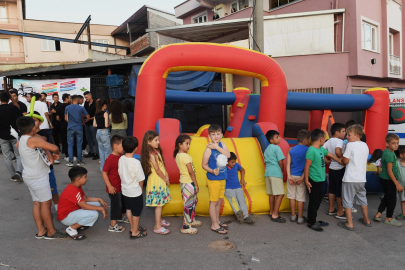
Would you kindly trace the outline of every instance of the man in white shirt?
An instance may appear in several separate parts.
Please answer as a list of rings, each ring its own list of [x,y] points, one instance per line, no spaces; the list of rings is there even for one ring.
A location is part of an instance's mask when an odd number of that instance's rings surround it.
[[[34,111],[37,111],[44,120],[44,122],[40,125],[40,129],[46,131],[48,135],[47,137],[47,141],[50,143],[54,143],[52,141],[51,130],[53,127],[49,117],[49,113],[47,104],[41,101],[41,95],[38,93],[35,94],[36,100],[34,106]]]

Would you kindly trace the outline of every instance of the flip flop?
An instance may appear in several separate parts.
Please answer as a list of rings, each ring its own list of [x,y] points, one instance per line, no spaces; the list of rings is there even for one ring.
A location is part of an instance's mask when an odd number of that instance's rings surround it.
[[[226,223],[220,222],[219,225],[221,227],[228,228],[228,225]]]
[[[171,232],[170,231],[170,230],[167,229],[163,227],[160,228],[160,229],[152,231],[157,234],[165,235]]]
[[[278,218],[272,218],[271,216],[271,221],[279,223],[285,223],[286,221],[286,219],[285,219],[280,216],[276,217]]]
[[[340,221],[342,222],[338,222],[338,226],[342,228],[350,231],[354,231],[354,228],[348,227],[345,221]]]
[[[374,221],[379,222],[381,222],[382,221],[381,217],[377,218],[379,217],[374,217]]]
[[[146,228],[144,228],[140,226],[139,225],[138,230],[141,232],[145,232],[146,230]],[[132,233],[132,231],[129,231],[130,236]]]
[[[141,231],[138,235],[134,236],[130,235],[130,238],[131,240],[139,238],[143,238],[147,236],[147,234],[145,232]]]
[[[162,220],[160,225],[164,227],[169,227],[171,224],[165,220]]]
[[[37,233],[35,236],[36,239],[44,239],[44,238],[47,234],[47,229],[44,234],[41,236],[40,237]]]
[[[372,223],[370,222],[371,223],[366,223],[363,218],[359,218],[359,222],[368,227],[372,227]]]
[[[222,227],[221,227],[217,229],[216,230],[212,229],[211,230],[219,234],[227,234],[227,231]],[[219,232],[224,232],[225,230],[225,233],[221,233]]]

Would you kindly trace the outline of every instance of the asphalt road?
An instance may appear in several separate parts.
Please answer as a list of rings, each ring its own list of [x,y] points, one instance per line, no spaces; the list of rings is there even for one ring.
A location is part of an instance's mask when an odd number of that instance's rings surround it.
[[[107,231],[109,220],[103,220],[101,214],[94,227],[83,231],[87,238],[83,241],[74,241],[70,239],[54,241],[35,239],[36,227],[31,214],[32,206],[31,197],[25,184],[12,182],[4,164],[3,158],[0,154],[0,270],[17,269],[211,269],[380,269],[403,269],[405,262],[404,244],[405,240],[405,227],[395,227],[373,222],[373,227],[368,228],[360,224],[357,220],[361,215],[360,211],[354,215],[355,231],[349,232],[337,226],[338,220],[325,214],[329,206],[323,201],[317,217],[330,223],[323,233],[312,231],[305,226],[289,222],[281,224],[271,222],[267,215],[254,216],[255,225],[230,223],[228,235],[218,235],[210,230],[210,222],[208,217],[197,217],[203,224],[196,235],[185,235],[180,233],[182,217],[171,217],[165,218],[172,223],[170,235],[157,235],[152,233],[154,218],[153,208],[144,208],[141,218],[141,225],[147,228],[149,235],[143,239],[130,240],[127,232],[121,233],[111,233]],[[84,188],[86,195],[100,197],[109,202],[101,176],[98,161],[86,160],[89,180]],[[68,168],[63,162],[55,166],[55,170],[59,192],[70,182],[67,174]],[[208,246],[212,241],[225,239],[234,242],[236,248],[227,253],[212,251]],[[380,195],[369,195],[369,215],[374,216],[380,200]],[[64,230],[65,226],[56,220],[56,214],[53,206],[54,222],[57,229]],[[400,206],[398,202],[395,214],[400,213]],[[223,217],[222,220],[234,220],[234,217]],[[252,257],[258,258],[261,262],[252,262]],[[282,213],[282,217],[289,218],[289,213]],[[124,225],[129,230],[129,223]]]

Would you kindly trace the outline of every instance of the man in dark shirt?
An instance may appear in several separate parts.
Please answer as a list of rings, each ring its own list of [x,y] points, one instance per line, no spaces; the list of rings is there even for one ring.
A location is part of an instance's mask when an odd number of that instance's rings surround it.
[[[50,111],[52,116],[51,121],[51,122],[53,126],[52,132],[54,143],[60,148],[59,136],[60,134],[60,127],[59,123],[56,118],[56,111],[58,107],[62,105],[59,101],[59,97],[58,93],[54,93],[52,96],[52,98],[54,102],[50,107]]]
[[[85,110],[86,110],[90,117],[89,119],[85,119],[85,131],[87,142],[89,146],[89,154],[84,156],[84,157],[88,158],[92,157],[94,161],[95,160],[99,159],[99,153],[98,144],[96,139],[96,135],[97,129],[93,126],[93,122],[96,110],[96,106],[95,102],[92,98],[92,94],[88,91],[87,91],[83,93],[86,101],[84,105]]]
[[[17,107],[20,113],[19,117],[25,116],[27,113],[27,106],[22,102],[18,100],[18,92],[14,89],[9,92],[10,93],[10,97],[13,105]]]
[[[18,150],[15,146],[17,142],[17,139],[11,135],[10,128],[12,127],[15,131],[19,131],[16,125],[16,120],[19,118],[21,113],[17,107],[13,105],[8,103],[10,100],[10,93],[3,91],[5,92],[0,93],[0,99],[1,103],[0,108],[0,140],[1,148],[7,169],[11,175],[11,181],[22,181],[21,175],[22,169],[22,165]],[[15,169],[12,160],[11,152],[13,151],[16,158],[17,165],[17,169]]]
[[[65,155],[65,161],[69,161],[67,138],[67,128],[68,124],[65,120],[65,109],[71,102],[71,96],[66,93],[62,95],[62,97],[63,103],[59,105],[56,109],[56,121],[58,122],[59,126],[59,132],[61,136],[62,142],[62,151]]]

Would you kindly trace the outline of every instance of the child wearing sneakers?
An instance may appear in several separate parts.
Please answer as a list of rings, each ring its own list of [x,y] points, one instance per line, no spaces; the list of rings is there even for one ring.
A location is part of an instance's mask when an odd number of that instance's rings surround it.
[[[405,187],[405,146],[400,146],[399,149],[400,158],[401,158],[398,162],[398,170],[399,174],[398,181],[403,188]],[[404,188],[402,191],[398,192],[398,195],[401,202],[401,207],[402,213],[397,216],[396,217],[397,220],[405,220],[405,193]]]
[[[92,227],[99,217],[97,211],[101,211],[105,220],[108,215],[106,210],[108,206],[104,200],[100,198],[90,197],[86,196],[82,188],[87,182],[87,171],[84,167],[74,166],[69,170],[68,174],[71,181],[63,191],[60,196],[57,220],[69,227],[65,230],[73,240],[83,240],[87,237],[78,233],[77,229],[83,229],[87,227]]]
[[[283,161],[285,158],[278,144],[280,144],[279,132],[275,130],[270,130],[266,133],[266,137],[270,144],[266,149],[264,153],[264,160],[266,165],[265,174],[266,191],[269,196],[270,214],[271,221],[281,223],[285,223],[286,219],[282,218],[279,214],[279,208],[281,204],[282,199],[285,193],[284,189],[283,176],[284,166]]]
[[[142,190],[145,177],[140,161],[134,158],[134,155],[138,147],[138,139],[130,136],[123,139],[122,144],[123,149],[126,154],[120,157],[118,166],[118,170],[121,181],[122,191],[122,196],[125,202],[127,216],[131,226],[130,239],[144,238],[147,234],[146,229],[139,226],[140,217],[143,207],[143,201]]]
[[[223,135],[221,126],[214,124],[208,128],[208,135],[212,142],[208,144],[203,154],[202,165],[203,169],[207,172],[207,176],[208,180],[207,183],[209,191],[210,201],[209,210],[209,214],[212,222],[211,229],[213,231],[220,234],[226,234],[228,225],[219,221],[219,215],[224,196],[227,174],[226,166],[227,164],[227,160],[230,156],[230,153],[225,143],[220,142]]]
[[[360,139],[364,133],[362,126],[356,124],[350,126],[347,130],[347,138],[348,142],[346,146],[342,161],[347,166],[344,174],[342,188],[342,202],[345,209],[347,220],[347,222],[343,221],[339,222],[338,225],[343,228],[352,231],[354,226],[353,224],[352,213],[353,203],[359,204],[363,213],[363,218],[358,219],[362,224],[368,227],[371,227],[371,223],[368,218],[368,210],[365,185],[366,181],[367,161],[369,153],[369,149],[366,143],[362,142]]]
[[[395,152],[398,148],[399,142],[399,136],[396,134],[390,133],[386,135],[386,143],[387,147],[384,151],[382,156],[381,163],[382,170],[380,174],[380,182],[384,190],[384,195],[378,208],[378,212],[374,218],[374,220],[379,222],[382,221],[381,217],[384,210],[386,209],[386,217],[384,221],[385,224],[396,226],[402,226],[401,222],[392,217],[396,204],[396,192],[403,192],[403,187],[398,181],[398,165],[396,156]]]
[[[290,221],[292,222],[296,222],[299,224],[304,224],[306,221],[306,217],[303,217],[303,212],[304,204],[306,200],[306,189],[304,181],[304,176],[305,158],[310,138],[310,133],[308,130],[302,129],[297,134],[298,145],[290,149],[289,153],[288,153],[286,166],[287,172],[287,197],[290,201],[291,214]],[[295,211],[296,201],[298,206],[298,217]]]
[[[23,172],[23,181],[27,186],[31,194],[33,202],[33,214],[34,220],[38,229],[38,233],[34,236],[38,239],[45,239],[49,240],[65,238],[68,235],[55,230],[52,218],[51,209],[51,203],[52,195],[49,180],[49,166],[52,162],[54,157],[58,159],[59,150],[57,146],[49,143],[45,140],[36,135],[36,129],[34,120],[31,117],[25,116],[17,119],[16,124],[22,135],[18,146],[22,164],[24,169]],[[55,154],[51,155],[49,151],[51,151]]]
[[[334,160],[332,160],[329,166],[329,209],[327,212],[328,215],[334,216],[338,219],[346,219],[343,208],[342,203],[342,181],[345,171],[345,167]],[[329,152],[335,155],[339,158],[342,158],[343,141],[346,135],[345,125],[341,123],[334,123],[331,127],[331,131],[332,137],[325,143],[323,147]],[[335,198],[337,203],[337,209],[336,211],[335,204]]]
[[[246,186],[246,182],[244,180],[245,171],[243,167],[239,165],[236,161],[237,157],[234,152],[230,152],[230,158],[228,159],[226,184],[225,191],[225,196],[228,200],[236,216],[239,223],[244,223],[253,224],[254,222],[250,217],[248,211],[243,191],[242,186]],[[238,173],[240,170],[241,176],[241,180],[239,181]],[[235,201],[237,207],[236,208],[233,201]]]
[[[329,226],[327,222],[316,220],[320,204],[322,200],[322,192],[325,179],[325,156],[327,156],[341,164],[341,160],[321,146],[323,146],[325,142],[325,132],[320,129],[314,129],[311,133],[312,144],[309,148],[306,154],[306,161],[304,171],[305,182],[309,195],[308,215],[307,226],[315,231],[322,232],[323,230],[322,226]]]
[[[111,213],[110,211],[111,221],[108,230],[110,232],[122,232],[126,229],[116,223],[118,221],[128,223],[130,222],[125,218],[126,208],[124,199],[121,192],[121,179],[118,171],[119,165],[119,160],[124,152],[122,144],[123,137],[118,135],[113,135],[110,142],[111,144],[112,152],[105,161],[102,174],[103,179],[106,185],[106,191],[110,197],[111,203]]]

